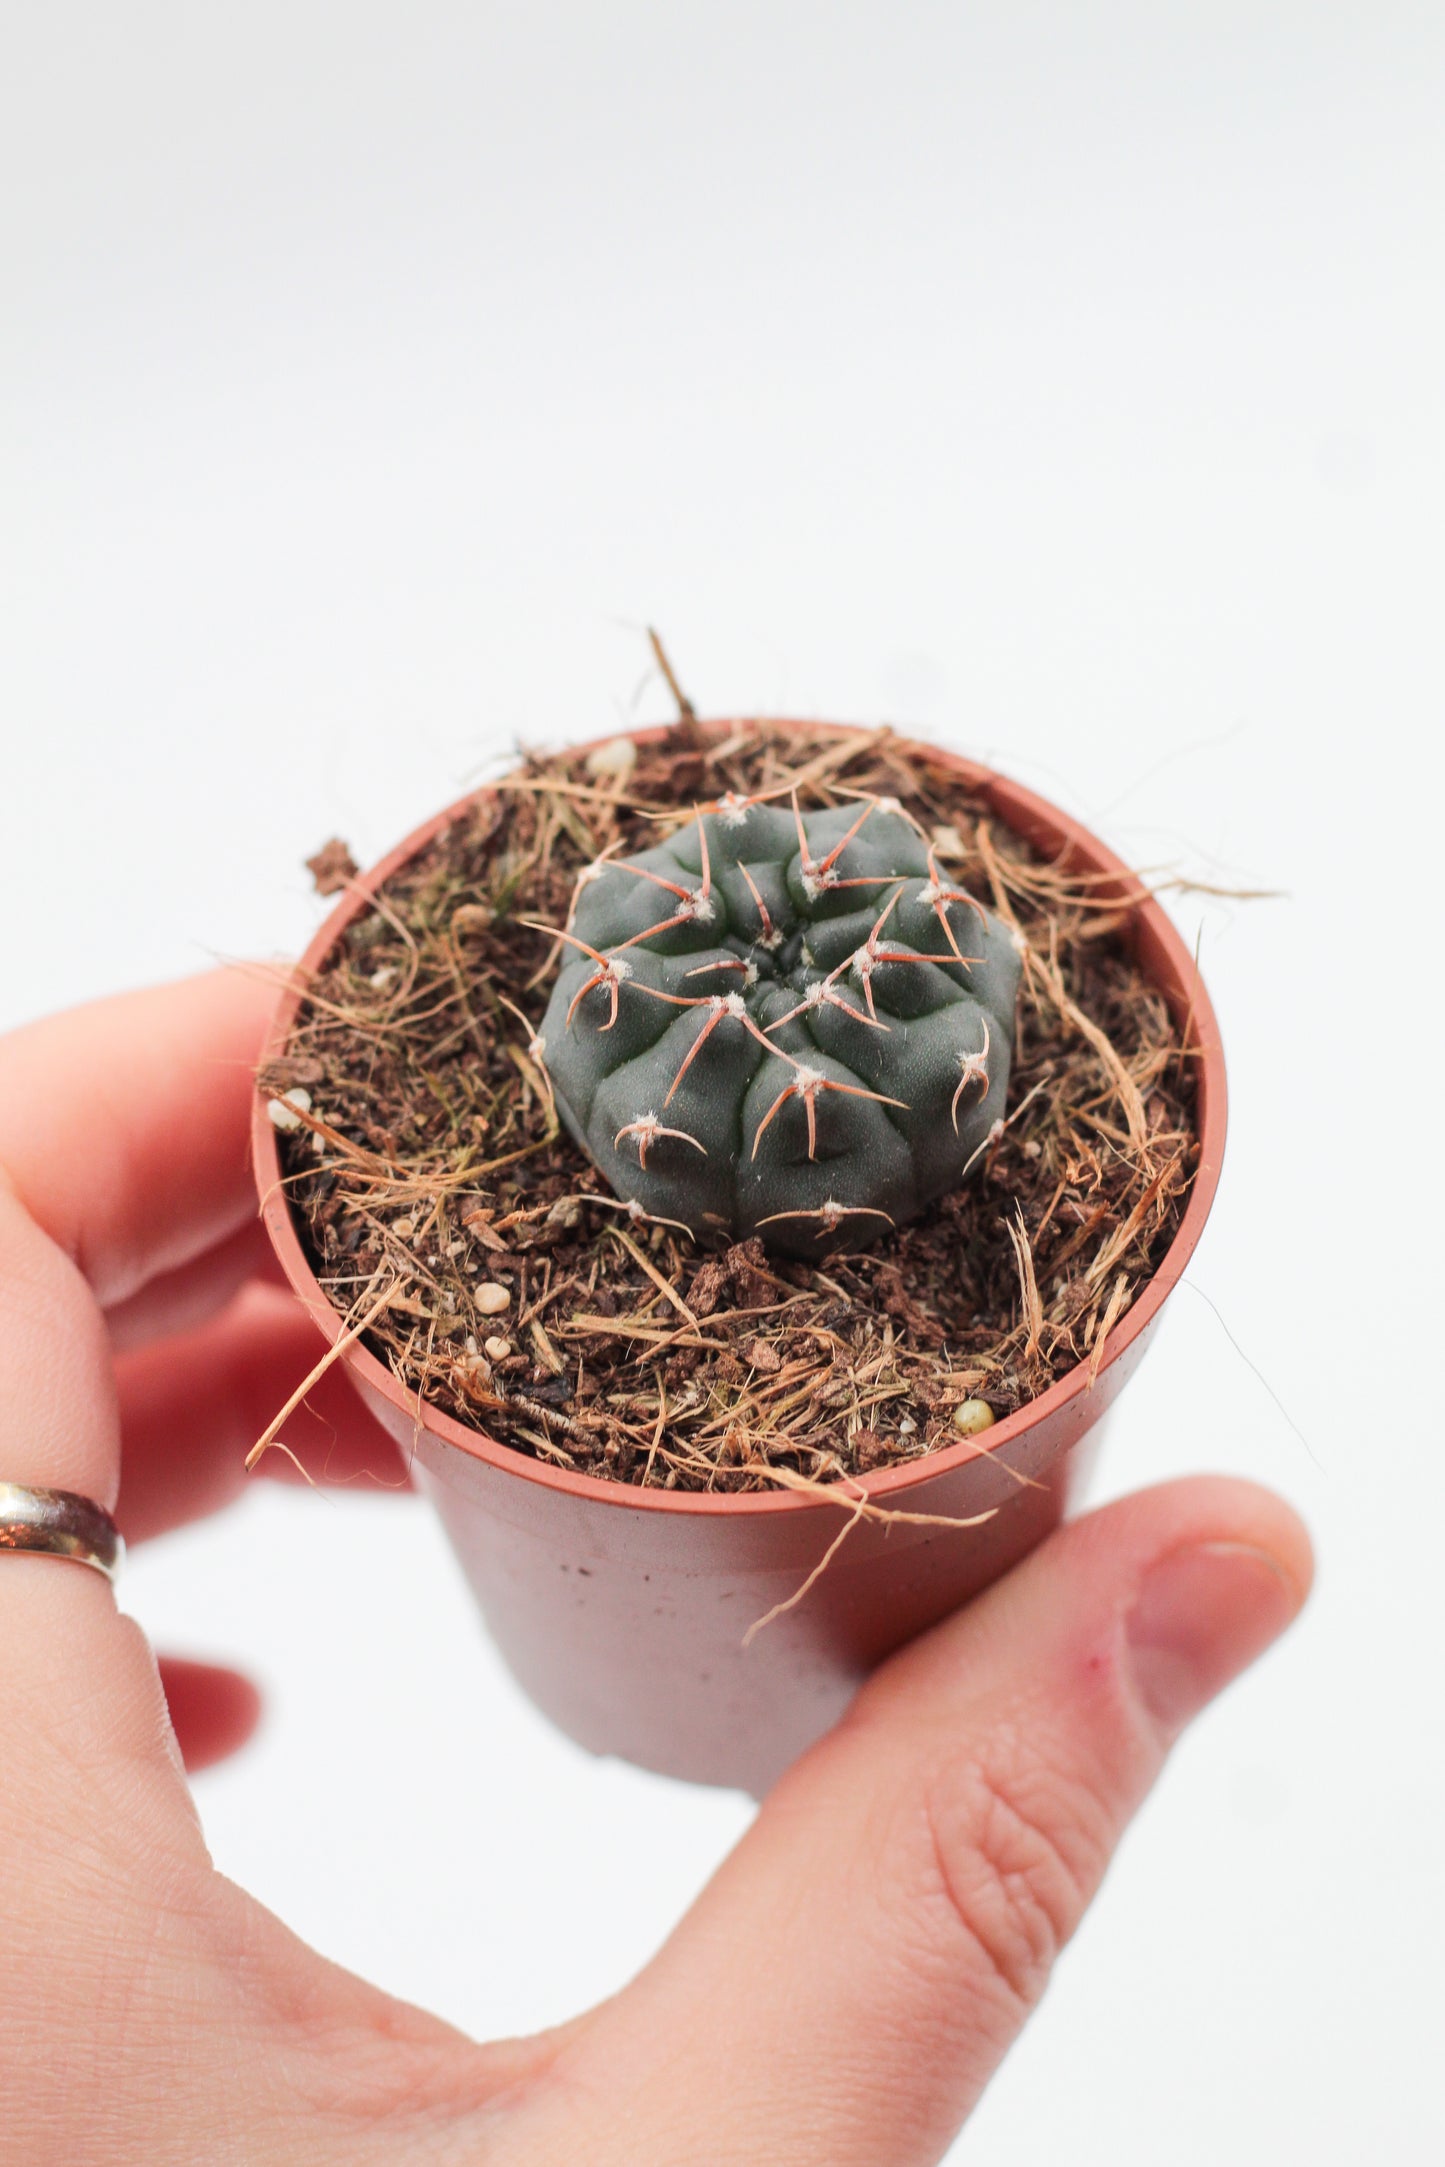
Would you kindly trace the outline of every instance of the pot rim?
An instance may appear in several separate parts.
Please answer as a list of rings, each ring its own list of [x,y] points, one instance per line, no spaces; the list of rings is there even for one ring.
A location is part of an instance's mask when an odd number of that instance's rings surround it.
[[[1129,1310],[1110,1332],[1103,1362],[1091,1377],[1088,1361],[1077,1364],[1039,1396],[991,1428],[986,1453],[968,1439],[893,1467],[849,1479],[870,1500],[891,1498],[994,1453],[1093,1390],[1153,1320],[1185,1272],[1212,1208],[1222,1166],[1227,1114],[1226,1073],[1218,1023],[1196,962],[1166,912],[1126,863],[1071,815],[1002,774],[943,746],[900,735],[896,748],[947,765],[993,802],[1008,826],[1051,839],[1064,852],[1119,882],[1110,899],[1131,902],[1135,916],[1169,956],[1188,998],[1185,1012],[1194,1035],[1200,1157],[1184,1214],[1169,1248]],[[505,1473],[598,1505],[640,1511],[702,1516],[805,1512],[819,1501],[799,1492],[686,1492],[646,1489],[549,1465],[466,1425],[409,1390],[360,1341],[352,1341],[339,1358],[424,1431]],[[357,879],[319,928],[290,974],[264,1043],[263,1062],[282,1053],[309,980],[351,921],[369,907],[375,891],[447,826],[497,787],[484,783],[424,822]],[[258,1090],[252,1120],[253,1155],[263,1220],[290,1285],[333,1347],[348,1327],[322,1289],[305,1257],[282,1182],[277,1131]],[[709,719],[697,725],[712,736],[746,725],[805,727],[831,735],[865,734],[864,726],[756,716]],[[672,724],[612,733],[568,749],[584,752],[621,735],[646,745],[668,737]]]

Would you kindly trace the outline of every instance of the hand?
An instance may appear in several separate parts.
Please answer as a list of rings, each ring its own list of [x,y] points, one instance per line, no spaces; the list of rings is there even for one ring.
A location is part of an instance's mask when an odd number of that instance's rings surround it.
[[[0,2161],[60,2167],[290,2161],[661,2167],[905,2167],[938,2159],[1021,2026],[1179,1729],[1295,1616],[1311,1577],[1307,1537],[1287,1507],[1251,1485],[1199,1478],[1140,1494],[1068,1526],[990,1593],[883,1667],[839,1726],[777,1785],[745,1838],[655,1960],[616,1998],[556,2032],[484,2047],[324,1961],[211,1867],[175,1746],[199,1762],[244,1734],[253,1706],[241,1682],[194,1665],[165,1674],[98,1574],[48,1557],[0,1555],[4,1698],[0,1835],[6,1867],[0,1998]],[[267,1275],[246,1165],[250,1074],[271,997],[264,985],[232,972],[97,1005],[0,1040],[0,1479],[78,1490],[113,1508],[131,1540],[219,1507],[241,1487],[243,1452],[315,1359],[315,1329]],[[318,1394],[338,1432],[332,1471],[396,1469],[390,1447],[334,1373]]]

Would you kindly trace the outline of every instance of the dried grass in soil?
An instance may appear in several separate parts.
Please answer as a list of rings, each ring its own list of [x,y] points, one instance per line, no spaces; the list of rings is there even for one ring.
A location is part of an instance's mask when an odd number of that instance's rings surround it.
[[[312,1105],[280,1143],[294,1214],[321,1286],[352,1321],[375,1309],[365,1340],[407,1388],[521,1452],[597,1476],[662,1488],[744,1490],[853,1476],[958,1442],[953,1410],[981,1398],[1002,1418],[1080,1362],[1093,1363],[1175,1234],[1196,1162],[1192,1067],[1163,1001],[1120,944],[1121,911],[1097,900],[1097,884],[1042,865],[948,766],[904,756],[893,737],[748,723],[717,734],[686,719],[623,774],[600,772],[578,752],[526,759],[388,883],[311,985],[287,1051],[260,1078],[272,1095],[304,1086]],[[811,1265],[630,1221],[556,1121],[548,1084],[528,1051],[558,960],[558,947],[517,920],[563,922],[577,870],[615,844],[638,851],[727,789],[750,794],[796,779],[807,803],[843,788],[897,795],[932,835],[947,868],[1028,936],[1008,1125],[963,1188],[872,1247]],[[354,868],[336,845],[312,864],[323,892],[347,886]]]

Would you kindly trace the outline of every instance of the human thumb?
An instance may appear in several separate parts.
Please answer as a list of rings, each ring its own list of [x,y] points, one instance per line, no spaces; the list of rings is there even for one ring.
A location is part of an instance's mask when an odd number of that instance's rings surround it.
[[[1237,1481],[1199,1477],[1137,1494],[1065,1527],[995,1589],[891,1660],[864,1688],[846,1719],[779,1783],[746,1836],[658,1957],[630,1987],[572,2033],[554,2072],[627,2107],[588,2147],[592,2167],[645,2158],[718,2167],[909,2167],[938,2160],[1029,2014],[1180,1728],[1284,1630],[1303,1602],[1312,1573],[1308,1537],[1291,1511],[1267,1492]]]

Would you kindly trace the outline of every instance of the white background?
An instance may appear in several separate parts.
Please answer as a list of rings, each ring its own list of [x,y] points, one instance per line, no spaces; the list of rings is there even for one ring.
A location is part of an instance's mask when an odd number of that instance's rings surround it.
[[[517,737],[556,741],[667,712],[635,623],[659,621],[700,706],[898,719],[996,761],[1090,820],[1136,861],[1288,892],[1279,902],[1182,904],[1223,1019],[1235,1100],[1226,1176],[1210,1231],[1111,1436],[1103,1492],[1200,1466],[1247,1470],[1298,1501],[1319,1538],[1322,1583],[1306,1622],[1183,1745],[1029,2032],[955,2156],[974,2165],[1436,2160],[1445,2131],[1431,2060],[1441,2035],[1440,1443],[1438,1418],[1440,505],[1445,477],[1445,28],[1434,4],[1125,4],[604,6],[11,4],[0,95],[2,1021],[230,955],[295,951],[318,916],[299,861],[334,830],[371,859]],[[635,1969],[749,1817],[747,1804],[590,1761],[547,1730],[502,1675],[423,1507],[259,1490],[240,1511],[136,1557],[126,1598],[165,1646],[249,1664],[269,1696],[263,1734],[198,1792],[216,1858],[324,1949],[472,2028],[521,2029],[564,2016]],[[1220,1316],[1291,1412],[1306,1447],[1224,1332]]]

